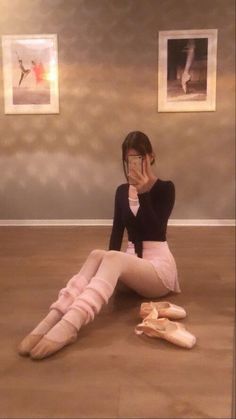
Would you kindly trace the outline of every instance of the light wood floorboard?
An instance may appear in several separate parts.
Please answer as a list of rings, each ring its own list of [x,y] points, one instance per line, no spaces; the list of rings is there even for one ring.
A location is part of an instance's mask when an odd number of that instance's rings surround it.
[[[139,321],[139,306],[143,299],[124,287],[119,286],[108,304],[93,322],[81,330],[78,341],[50,358],[39,362],[20,357],[17,353],[17,344],[47,312],[48,306],[56,299],[58,291],[78,270],[88,253],[95,248],[106,248],[111,227],[1,227],[0,232],[1,341],[0,350],[0,418],[201,418],[231,418],[232,412],[234,301],[234,227],[169,227],[168,234],[169,245],[176,259],[182,291],[179,295],[171,294],[164,299],[185,307],[189,316],[183,321],[189,331],[197,336],[197,345],[191,350],[184,350],[160,339],[142,338],[134,335],[134,327]]]

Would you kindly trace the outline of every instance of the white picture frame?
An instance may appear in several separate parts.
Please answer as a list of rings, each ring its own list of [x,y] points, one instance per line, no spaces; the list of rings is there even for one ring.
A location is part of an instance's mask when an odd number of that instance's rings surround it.
[[[4,108],[5,114],[54,114],[59,113],[58,71],[58,59],[57,34],[39,34],[37,35],[2,35],[3,66],[4,100]]]
[[[216,78],[217,56],[217,29],[205,29],[203,30],[185,30],[163,31],[159,31],[158,50],[158,112],[180,112],[203,111],[216,111]]]

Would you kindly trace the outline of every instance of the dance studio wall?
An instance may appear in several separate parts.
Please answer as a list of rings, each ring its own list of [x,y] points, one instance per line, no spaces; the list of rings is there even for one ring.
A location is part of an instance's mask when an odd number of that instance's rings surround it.
[[[127,132],[140,129],[150,136],[156,151],[157,159],[157,172],[160,178],[173,180],[176,186],[176,204],[171,218],[178,219],[234,219],[234,175],[234,0],[0,0],[0,34],[39,34],[56,33],[58,37],[60,108],[59,115],[4,115],[2,59],[0,54],[0,219],[112,219],[114,191],[117,185],[124,181],[121,162],[121,144]],[[157,113],[157,72],[158,30],[203,29],[218,28],[217,81],[217,108],[215,112]]]

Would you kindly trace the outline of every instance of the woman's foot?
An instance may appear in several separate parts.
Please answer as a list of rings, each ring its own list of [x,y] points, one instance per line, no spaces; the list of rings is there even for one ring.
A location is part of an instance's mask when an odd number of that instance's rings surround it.
[[[187,93],[187,85],[191,78],[190,74],[188,73],[183,72],[181,79],[181,85],[183,90],[186,95]]]
[[[74,342],[77,338],[77,329],[70,323],[64,319],[63,319],[53,327],[39,342],[30,352],[31,359],[43,359],[52,355],[57,352],[64,347]]]
[[[38,343],[46,333],[50,331],[50,329],[56,325],[56,324],[61,318],[63,314],[57,310],[53,309],[48,314],[36,327],[32,332],[23,339],[18,348],[18,353],[22,356],[28,356],[35,345],[39,344]]]
[[[18,353],[22,356],[28,356],[33,347],[38,344],[38,342],[42,339],[43,335],[39,335],[29,334],[23,339],[18,348]]]

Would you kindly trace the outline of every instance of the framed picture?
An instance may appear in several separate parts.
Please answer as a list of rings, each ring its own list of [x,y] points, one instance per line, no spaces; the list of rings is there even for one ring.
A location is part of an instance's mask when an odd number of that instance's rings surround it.
[[[205,30],[188,30],[166,31],[159,31],[159,38],[158,71],[158,112],[215,111],[216,107],[216,75],[217,53],[217,29],[207,29]]]
[[[18,35],[2,36],[3,64],[4,96],[5,114],[42,114],[59,113],[58,75],[57,35],[53,34],[45,35]]]

